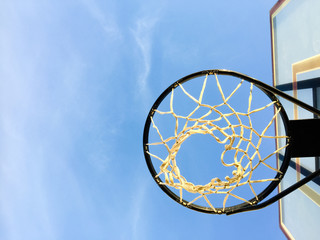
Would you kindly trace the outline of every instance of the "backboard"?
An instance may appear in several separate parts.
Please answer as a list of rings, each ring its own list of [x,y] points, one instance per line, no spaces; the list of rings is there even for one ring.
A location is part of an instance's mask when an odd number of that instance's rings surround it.
[[[320,108],[320,13],[320,0],[279,0],[270,11],[271,35],[272,48],[273,80],[275,87],[299,99],[316,108]],[[319,232],[317,228],[320,218],[320,179],[317,178],[300,188],[279,201],[279,210],[280,226],[282,230],[289,239],[319,239]],[[292,158],[290,166],[284,178],[279,187],[279,191],[288,187],[311,173],[319,168],[320,162],[319,157],[313,158]],[[314,118],[313,114],[284,101],[282,103],[286,110],[290,119],[301,119]],[[281,128],[281,124],[277,124],[276,130],[278,135],[284,132]],[[283,156],[280,152],[278,156],[278,162],[280,163]],[[284,143],[278,140],[277,144],[281,145]]]

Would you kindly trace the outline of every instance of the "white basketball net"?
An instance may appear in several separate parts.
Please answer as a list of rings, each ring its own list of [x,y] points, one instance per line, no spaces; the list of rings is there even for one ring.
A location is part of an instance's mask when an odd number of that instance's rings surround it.
[[[252,173],[261,164],[270,169],[276,172],[280,171],[266,163],[266,160],[286,147],[279,148],[262,159],[259,150],[263,138],[286,138],[286,136],[267,136],[266,133],[276,118],[281,109],[277,109],[267,125],[261,133],[257,132],[253,127],[250,115],[263,110],[274,105],[277,102],[271,102],[265,106],[257,109],[251,109],[253,83],[250,86],[250,92],[248,102],[248,107],[246,112],[237,112],[233,107],[229,105],[228,101],[243,84],[243,79],[229,96],[225,96],[220,85],[217,75],[215,74],[216,83],[222,98],[222,103],[212,106],[202,103],[203,94],[205,90],[207,81],[208,74],[204,80],[199,98],[197,99],[188,93],[180,83],[179,86],[187,97],[196,103],[196,107],[186,116],[177,115],[173,110],[174,88],[172,91],[170,101],[170,111],[164,112],[165,111],[154,110],[159,114],[164,115],[169,114],[173,116],[175,120],[175,129],[174,136],[164,139],[159,130],[152,117],[151,118],[153,128],[155,128],[161,140],[160,142],[150,143],[147,145],[164,145],[169,154],[163,159],[156,155],[148,152],[149,155],[161,161],[160,170],[156,177],[164,174],[165,182],[161,183],[179,190],[181,203],[183,198],[183,189],[191,193],[196,194],[196,197],[187,204],[193,203],[203,197],[207,203],[214,212],[216,209],[207,197],[210,194],[224,194],[223,210],[226,206],[227,199],[231,196],[245,202],[252,204],[245,199],[233,193],[234,188],[248,184],[254,196],[258,200],[257,194],[253,187],[253,183],[273,181],[277,181],[279,179],[262,179],[256,180],[252,179]],[[176,159],[177,154],[182,144],[193,134],[209,134],[219,143],[224,145],[224,150],[221,155],[221,161],[224,166],[235,168],[231,177],[226,176],[224,180],[217,178],[212,178],[210,182],[204,185],[196,185],[191,182],[181,175]],[[227,163],[224,159],[226,152],[232,150],[234,151],[233,163]],[[200,107],[208,109],[207,113],[198,118],[193,117],[195,113]],[[223,105],[228,107],[229,113],[222,113],[217,109]],[[227,119],[232,116],[237,118],[238,124],[234,125]],[[184,128],[178,132],[179,120],[185,120]],[[223,127],[217,125],[223,119],[228,125]],[[247,125],[243,124],[241,117],[248,117]],[[213,113],[215,113],[216,118],[208,120],[207,117]],[[258,141],[254,144],[252,140],[254,135],[258,137]],[[244,131],[250,131],[249,137],[244,137]],[[248,152],[249,148],[254,148],[254,153],[250,155]],[[257,158],[260,160],[253,163],[253,158]],[[174,141],[170,148],[168,143]]]

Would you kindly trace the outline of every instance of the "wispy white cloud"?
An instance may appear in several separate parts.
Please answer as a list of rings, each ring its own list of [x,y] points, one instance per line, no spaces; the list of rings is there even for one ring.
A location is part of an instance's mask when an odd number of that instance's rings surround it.
[[[152,51],[153,35],[154,29],[160,18],[160,14],[152,12],[152,16],[144,16],[137,19],[135,23],[135,27],[131,30],[137,45],[140,51],[140,56],[138,62],[141,62],[142,67],[140,70],[138,78],[137,90],[136,92],[140,95],[147,97],[149,91],[148,86],[148,78],[150,73],[151,65],[151,57]]]
[[[109,1],[104,2],[108,5],[107,11],[105,12],[102,11],[101,7],[99,7],[97,2],[94,0],[82,0],[83,3],[94,19],[96,19],[98,23],[102,28],[107,35],[109,39],[118,41],[122,39],[122,35],[120,29],[116,20],[116,13],[115,8],[111,5],[113,5],[113,2]]]
[[[141,181],[138,186],[139,186],[139,189],[136,189],[136,196],[133,203],[132,222],[132,234],[131,239],[135,240],[139,240],[144,239],[143,236],[147,231],[145,230],[146,224],[146,216],[143,216],[143,210],[145,206],[146,194],[148,186],[147,182],[142,182],[142,178]]]
[[[139,174],[141,176],[138,176],[139,171],[141,173],[142,169],[139,169],[143,166],[139,166],[136,173],[138,174],[134,178],[134,179],[130,184],[131,187],[127,191],[126,195],[130,201],[129,200],[128,210],[123,218],[127,223],[127,227],[123,230],[119,236],[119,239],[127,240],[125,239],[140,240],[147,239],[150,233],[148,230],[148,226],[150,218],[150,212],[147,211],[149,205],[147,199],[148,194],[148,190],[152,184]]]
[[[2,130],[1,139],[4,140],[1,146],[0,180],[2,184],[0,190],[1,195],[0,204],[1,217],[2,227],[0,235],[2,239],[22,239],[27,236],[37,240],[35,232],[37,230],[39,235],[43,235],[44,232],[48,233],[48,239],[55,239],[52,229],[52,223],[48,217],[48,213],[46,207],[46,202],[42,197],[44,196],[39,194],[41,189],[41,179],[36,168],[42,168],[42,162],[35,163],[36,159],[32,159],[37,154],[32,154],[28,147],[30,147],[21,130],[17,128],[17,120],[10,118],[6,112],[6,116],[2,116],[1,120]],[[31,218],[33,214],[33,225],[26,224]]]
[[[59,32],[62,36],[65,29],[56,22],[60,11],[58,7],[54,9],[50,4],[39,7],[35,2],[29,2],[28,9],[17,8],[13,15],[8,14],[0,29],[3,36],[0,42],[0,106],[1,110],[0,119],[0,196],[0,238],[9,240],[32,239],[61,239],[65,228],[62,223],[67,216],[71,218],[75,211],[78,216],[90,215],[87,210],[87,203],[83,188],[79,182],[78,175],[72,164],[75,134],[71,129],[85,117],[84,110],[89,109],[78,101],[84,99],[81,84],[82,74],[85,67],[81,58],[71,46],[70,38],[64,38],[59,42],[50,36],[56,36],[53,29],[62,28]],[[50,12],[51,16],[43,19],[42,12]],[[0,14],[7,9],[13,9],[15,3],[0,11]],[[73,219],[83,223],[87,220]],[[51,27],[47,26],[50,21]]]

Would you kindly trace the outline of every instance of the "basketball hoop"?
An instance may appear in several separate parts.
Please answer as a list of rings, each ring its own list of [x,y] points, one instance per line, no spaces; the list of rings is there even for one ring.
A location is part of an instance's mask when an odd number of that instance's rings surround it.
[[[284,98],[316,114],[320,115],[318,110],[285,94],[278,90],[255,79],[237,72],[226,70],[206,70],[189,75],[175,82],[163,92],[153,105],[149,113],[145,124],[143,140],[144,153],[147,165],[152,176],[161,189],[173,199],[185,207],[202,212],[216,214],[230,214],[257,209],[264,207],[266,203],[258,204],[273,192],[285,174],[291,157],[298,156],[320,154],[315,150],[306,151],[300,144],[307,145],[309,149],[313,149],[313,143],[301,139],[312,138],[312,136],[300,131],[304,127],[305,123],[289,120],[284,108],[277,96]],[[207,182],[203,184],[197,184],[187,179],[180,168],[181,163],[190,159],[180,159],[178,154],[183,144],[196,135],[206,135],[221,146],[219,155],[220,165],[231,173],[224,176],[224,178],[214,176]],[[274,131],[276,121],[282,122],[285,130],[283,136],[275,136]],[[182,112],[177,105],[176,96],[182,100],[181,109],[185,107],[186,100],[191,108]],[[281,164],[276,164],[276,155],[280,153],[284,154],[284,159]],[[163,119],[171,119],[171,133],[167,133],[168,124],[162,124]],[[197,85],[198,92],[190,93],[192,88],[186,89],[187,82],[193,86]],[[268,205],[277,200],[283,195],[278,195],[266,201]],[[320,124],[313,119],[308,122],[315,128]],[[263,104],[254,100],[261,96],[265,96]],[[282,147],[277,148],[276,141],[284,141]],[[209,98],[212,94],[216,98]],[[288,190],[293,191],[297,188]]]

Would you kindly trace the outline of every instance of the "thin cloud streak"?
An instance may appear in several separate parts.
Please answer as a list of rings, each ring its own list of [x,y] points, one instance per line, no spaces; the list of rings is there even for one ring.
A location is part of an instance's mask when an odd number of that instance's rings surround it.
[[[155,26],[159,20],[159,17],[155,16],[151,17],[147,16],[147,17],[140,18],[136,21],[135,28],[131,31],[137,44],[141,54],[140,60],[142,67],[143,65],[142,69],[139,73],[138,80],[137,84],[138,84],[137,88],[138,88],[136,92],[140,95],[147,96],[149,91],[148,86],[148,77],[150,72],[151,66],[152,43],[153,31]]]
[[[122,39],[122,35],[119,27],[115,19],[115,15],[112,13],[115,12],[109,8],[112,8],[110,0],[108,3],[109,4],[107,14],[105,14],[97,4],[98,3],[94,0],[82,0],[83,3],[90,13],[94,19],[98,20],[97,21],[101,26],[106,34],[108,35],[109,39],[116,40],[120,40]]]
[[[144,239],[143,237],[146,233],[146,226],[147,228],[145,221],[146,220],[143,215],[143,209],[145,205],[146,195],[148,184],[145,183],[147,182],[142,182],[143,179],[140,179],[141,181],[139,185],[139,189],[137,189],[136,199],[134,199],[133,207],[132,220],[132,239],[135,240],[139,240]],[[143,231],[140,231],[142,227]]]

